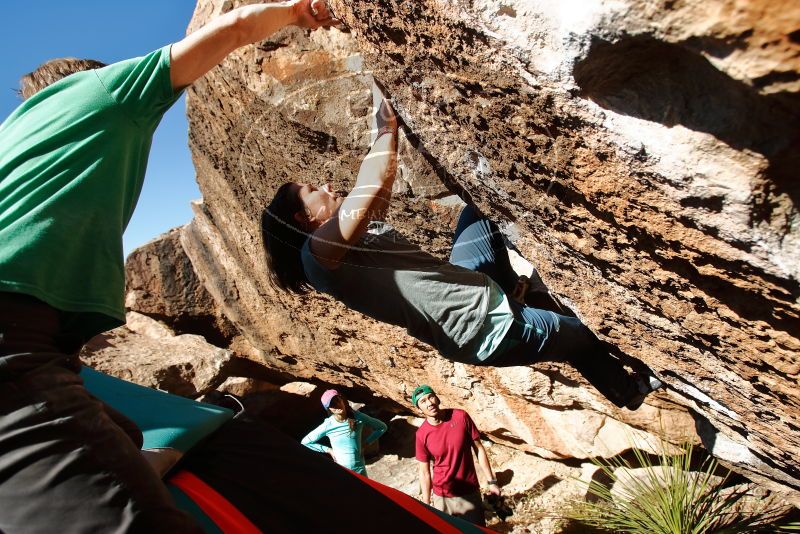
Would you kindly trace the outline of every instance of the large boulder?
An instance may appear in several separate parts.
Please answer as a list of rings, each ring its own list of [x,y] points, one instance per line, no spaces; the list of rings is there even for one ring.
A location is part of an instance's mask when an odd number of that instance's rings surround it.
[[[493,439],[553,458],[616,453],[630,443],[625,432],[661,431],[673,440],[698,432],[712,452],[749,475],[786,489],[800,491],[800,394],[797,387],[800,370],[800,247],[797,170],[800,108],[800,7],[794,2],[747,2],[728,0],[653,3],[642,0],[562,2],[519,0],[330,0],[351,33],[284,30],[266,42],[237,51],[189,90],[190,144],[204,201],[194,204],[195,218],[170,245],[189,259],[197,277],[223,315],[239,331],[238,352],[284,375],[367,389],[403,405],[416,383],[431,383],[450,404],[465,407]],[[350,186],[367,146],[368,86],[372,75],[384,82],[410,133],[401,144],[401,168],[389,221],[423,248],[446,259],[460,194],[494,217],[553,292],[626,359],[648,365],[664,376],[670,393],[657,395],[636,413],[616,409],[603,400],[570,367],[552,364],[500,370],[453,364],[393,326],[377,323],[316,292],[301,297],[280,293],[268,283],[258,220],[276,187],[288,180]],[[234,6],[229,0],[199,0],[190,31]]]
[[[190,261],[179,244],[181,229],[174,229],[133,251],[126,260],[126,306],[159,321],[178,331],[201,335],[209,342],[219,346],[227,346],[239,331],[221,314],[215,302],[198,278]]]
[[[800,244],[797,170],[800,166],[800,6],[795,2],[650,2],[642,1],[562,3],[525,0],[417,1],[331,0],[335,13],[351,27],[367,64],[390,89],[406,121],[430,153],[481,207],[500,206],[521,229],[524,251],[536,263],[544,280],[570,299],[586,322],[625,352],[649,364],[740,451],[727,459],[799,488],[796,458],[800,452],[799,411]]]
[[[202,336],[194,334],[177,334],[166,326],[147,316],[134,312],[127,312],[126,325],[94,337],[84,348],[81,354],[83,363],[101,372],[144,386],[164,390],[175,394],[193,398],[212,391],[221,385],[235,366],[235,357],[231,351],[211,345]]]

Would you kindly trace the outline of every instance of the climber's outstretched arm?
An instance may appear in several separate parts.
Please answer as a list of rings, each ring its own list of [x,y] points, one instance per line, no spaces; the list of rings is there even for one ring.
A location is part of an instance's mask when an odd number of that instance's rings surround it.
[[[376,86],[374,90],[377,138],[361,165],[354,188],[347,196],[333,217],[313,232],[310,244],[311,252],[327,269],[336,269],[340,261],[353,245],[363,237],[370,221],[382,220],[388,207],[397,170],[397,119],[394,111],[380,90]]]
[[[205,74],[237,48],[263,40],[282,28],[291,25],[313,29],[330,26],[338,23],[331,15],[324,0],[293,0],[285,2],[249,5],[235,9],[217,18],[172,46],[171,53],[171,77],[172,87],[176,90],[186,87]]]

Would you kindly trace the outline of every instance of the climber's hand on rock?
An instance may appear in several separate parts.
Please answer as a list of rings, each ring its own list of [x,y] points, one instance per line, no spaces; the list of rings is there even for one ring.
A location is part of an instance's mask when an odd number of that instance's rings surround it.
[[[373,80],[372,92],[373,102],[373,112],[375,115],[375,126],[377,130],[384,128],[394,131],[397,131],[397,119],[396,114],[386,95],[385,90],[378,80]]]
[[[292,7],[295,17],[295,25],[299,27],[312,29],[325,28],[339,24],[339,21],[333,17],[329,9],[325,0],[294,0]]]

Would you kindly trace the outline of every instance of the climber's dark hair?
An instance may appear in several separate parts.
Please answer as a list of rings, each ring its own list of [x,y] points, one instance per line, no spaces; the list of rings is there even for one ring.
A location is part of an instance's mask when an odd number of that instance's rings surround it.
[[[305,276],[301,258],[301,250],[309,234],[296,221],[294,215],[304,209],[297,192],[297,188],[292,188],[293,183],[286,183],[277,190],[271,202],[264,210],[261,217],[261,228],[262,238],[270,279],[280,289],[300,294],[307,292],[309,288],[308,281]]]

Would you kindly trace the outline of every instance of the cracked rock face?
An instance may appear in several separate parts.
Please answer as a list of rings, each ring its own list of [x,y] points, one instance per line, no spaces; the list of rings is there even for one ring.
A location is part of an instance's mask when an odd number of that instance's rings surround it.
[[[171,329],[147,316],[134,312],[127,312],[126,325],[95,337],[84,347],[81,356],[83,362],[95,369],[144,386],[168,391],[172,393],[193,398],[213,390],[221,384],[233,363],[232,351],[211,345],[200,335],[188,334],[176,335]]]
[[[367,63],[391,91],[402,114],[428,151],[477,204],[503,213],[519,227],[523,250],[552,289],[568,298],[589,325],[624,352],[649,364],[726,439],[703,435],[712,450],[728,438],[737,452],[726,459],[798,489],[800,485],[796,459],[800,450],[800,340],[800,225],[797,171],[800,166],[800,7],[794,2],[733,1],[691,2],[545,2],[525,0],[421,1],[331,1],[334,10],[351,28]]]
[[[189,90],[190,143],[203,197],[191,222],[168,247],[152,252],[168,263],[171,248],[185,255],[221,314],[238,330],[234,350],[286,375],[367,389],[404,405],[416,384],[429,382],[449,405],[465,407],[493,439],[553,458],[615,453],[625,448],[625,428],[656,432],[663,426],[673,439],[698,432],[709,450],[750,476],[785,489],[800,491],[800,391],[800,245],[797,174],[800,131],[800,6],[790,1],[651,1],[412,0],[330,0],[351,33],[285,30],[262,44],[241,49]],[[401,168],[389,221],[423,248],[446,259],[452,230],[460,205],[454,193],[471,200],[505,227],[521,254],[535,265],[548,288],[625,357],[642,361],[662,375],[671,388],[634,413],[611,408],[568,367],[553,364],[498,370],[449,363],[396,327],[376,323],[317,293],[296,297],[278,292],[267,282],[258,219],[276,188],[286,181],[332,183],[337,190],[350,188],[366,148],[370,73],[385,84],[411,133],[401,143]],[[231,2],[200,0],[190,30],[232,7]]]
[[[126,260],[126,307],[165,323],[173,330],[203,335],[208,342],[218,346],[228,346],[238,330],[220,313],[217,305],[198,278],[192,265],[180,245],[180,230],[174,229],[134,251]]]

